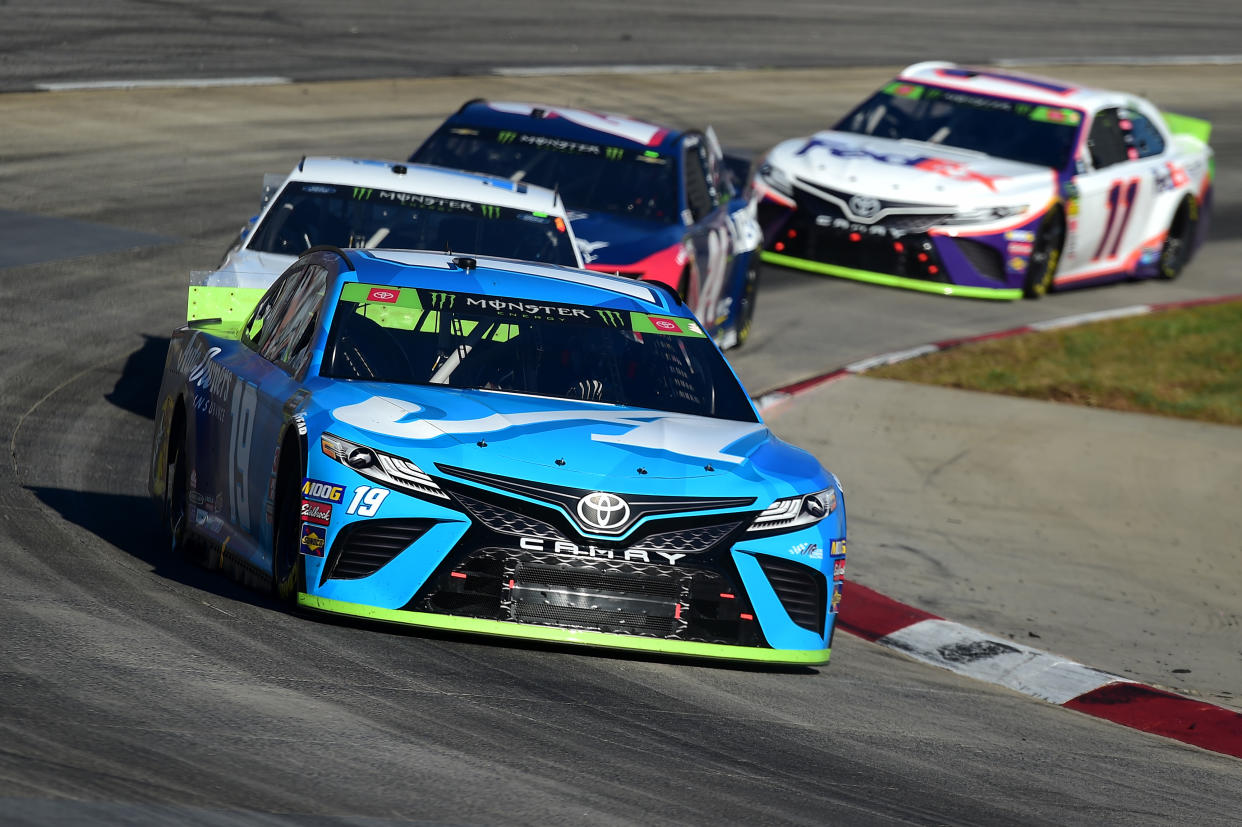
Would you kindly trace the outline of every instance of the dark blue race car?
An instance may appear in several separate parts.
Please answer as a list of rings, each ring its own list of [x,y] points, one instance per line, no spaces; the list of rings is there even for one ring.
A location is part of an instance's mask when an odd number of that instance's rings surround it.
[[[634,650],[777,663],[826,662],[844,573],[846,516],[839,482],[811,456],[771,435],[721,353],[670,289],[564,267],[421,252],[322,248],[306,253],[261,295],[222,287],[221,318],[192,322],[172,336],[160,393],[149,490],[162,501],[171,544],[210,564],[273,587],[277,595],[304,608],[423,627]],[[227,319],[248,294],[253,310]]]
[[[740,346],[749,333],[755,305],[758,278],[756,249],[762,239],[752,206],[740,192],[712,130],[676,130],[617,115],[525,103],[472,100],[447,119],[411,157],[411,161],[478,172],[555,189],[565,201],[585,264],[589,269],[662,282],[678,290],[722,347]]]

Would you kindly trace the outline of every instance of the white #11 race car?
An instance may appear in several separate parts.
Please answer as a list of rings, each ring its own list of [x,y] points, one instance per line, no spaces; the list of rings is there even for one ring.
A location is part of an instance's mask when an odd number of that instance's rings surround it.
[[[1136,278],[1175,278],[1206,236],[1214,167],[1207,121],[1162,112],[1141,97],[1002,71],[929,62],[913,65],[844,117],[833,129],[780,143],[756,163],[752,188],[765,238],[764,261],[829,275],[947,295],[1001,299],[1036,298],[1052,289]]]

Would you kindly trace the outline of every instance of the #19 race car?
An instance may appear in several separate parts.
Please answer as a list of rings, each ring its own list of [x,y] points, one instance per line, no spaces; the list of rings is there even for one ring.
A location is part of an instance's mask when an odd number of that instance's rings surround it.
[[[812,456],[777,439],[765,426],[720,351],[672,291],[659,285],[553,266],[424,252],[319,248],[300,257],[241,317],[193,321],[172,335],[159,395],[149,489],[161,501],[171,547],[250,581],[271,586],[279,597],[306,609],[428,628],[628,650],[743,661],[810,664],[827,662],[844,578],[846,523],[841,485]]]
[[[616,115],[536,104],[471,100],[450,117],[411,155],[411,161],[470,170],[555,189],[566,201],[587,269],[658,281],[677,288],[722,347],[739,346],[750,333],[759,277],[754,253],[761,239],[750,202],[740,193],[712,130],[676,130]]]
[[[497,256],[580,267],[582,262],[562,204],[553,193],[539,187],[486,176],[407,163],[330,157],[305,157],[287,177],[267,176],[262,211],[246,225],[217,270],[199,281],[214,286],[267,287],[308,248],[325,245],[350,248],[420,249]],[[192,306],[190,318],[202,318]]]
[[[828,131],[779,143],[754,167],[753,192],[765,239],[764,261],[825,274],[940,294],[999,299],[1036,298],[1051,289],[1135,278],[1175,278],[1206,236],[1214,167],[1207,122],[1161,112],[1140,97],[1013,73],[930,61],[911,66]]]

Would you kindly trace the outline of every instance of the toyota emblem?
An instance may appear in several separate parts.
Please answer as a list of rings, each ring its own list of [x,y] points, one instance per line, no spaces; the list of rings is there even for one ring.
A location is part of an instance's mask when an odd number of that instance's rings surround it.
[[[576,512],[582,523],[588,527],[602,531],[615,531],[626,524],[630,517],[630,507],[623,498],[610,493],[596,491],[583,496],[578,502]]]
[[[867,196],[855,195],[849,199],[848,204],[850,212],[860,219],[865,219],[874,217],[881,210],[881,202],[876,198]]]

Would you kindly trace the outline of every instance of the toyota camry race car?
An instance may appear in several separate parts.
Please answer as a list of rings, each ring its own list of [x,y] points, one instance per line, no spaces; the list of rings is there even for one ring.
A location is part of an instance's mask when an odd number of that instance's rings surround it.
[[[740,346],[750,331],[759,277],[754,253],[761,239],[750,203],[738,191],[712,129],[679,131],[617,115],[533,104],[472,100],[447,119],[411,156],[411,161],[463,169],[553,188],[565,199],[587,269],[662,282],[677,288],[722,347]]]
[[[267,176],[262,210],[244,228],[217,270],[199,282],[215,286],[267,287],[308,248],[325,245],[349,248],[422,249],[497,256],[574,266],[582,264],[562,203],[553,193],[537,186],[457,171],[406,163],[331,157],[305,157],[283,181],[279,176]],[[190,318],[201,317],[192,306]]]
[[[779,440],[768,430],[717,347],[671,289],[555,266],[423,252],[319,248],[298,259],[245,315],[192,322],[172,335],[159,396],[149,489],[162,503],[171,547],[251,581],[272,585],[277,595],[306,609],[423,627],[555,642],[733,660],[812,664],[827,662],[844,575],[846,526],[843,494],[837,480],[810,455]]]
[[[1207,122],[1160,112],[1149,102],[1130,94],[1087,88],[1020,74],[931,62],[914,65],[847,115],[833,130],[782,142],[756,164],[753,191],[765,239],[764,261],[814,272],[947,295],[1005,299],[1037,297],[1051,289],[1131,278],[1176,278],[1206,235],[1214,169]]]

